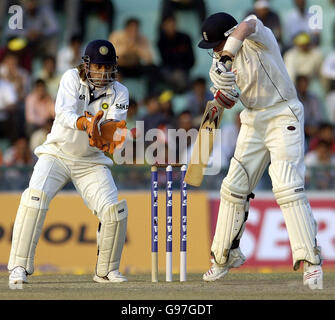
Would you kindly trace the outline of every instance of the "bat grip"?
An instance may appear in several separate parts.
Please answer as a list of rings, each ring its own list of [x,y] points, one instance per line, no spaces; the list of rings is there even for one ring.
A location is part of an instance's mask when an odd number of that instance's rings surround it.
[[[230,71],[232,67],[232,58],[230,56],[226,55],[225,55],[220,58],[220,62],[224,65],[227,71]]]

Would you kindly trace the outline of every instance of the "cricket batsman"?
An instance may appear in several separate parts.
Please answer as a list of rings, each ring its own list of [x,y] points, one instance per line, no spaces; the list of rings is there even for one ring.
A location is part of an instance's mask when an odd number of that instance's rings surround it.
[[[35,149],[35,153],[39,158],[36,164],[28,187],[22,194],[14,225],[8,268],[10,272],[9,285],[27,283],[27,275],[31,275],[34,271],[34,261],[35,251],[50,202],[68,181],[72,181],[75,187],[90,210],[97,216],[99,223],[97,234],[98,253],[94,281],[104,283],[128,281],[119,271],[122,250],[125,242],[128,211],[126,201],[118,199],[118,191],[109,168],[113,163],[111,159],[105,156],[104,152],[113,153],[114,149],[123,142],[123,136],[115,134],[120,130],[126,130],[126,118],[129,101],[129,96],[127,88],[115,80],[117,71],[117,57],[113,44],[105,40],[96,40],[89,43],[86,48],[82,64],[65,72],[61,79],[55,107],[56,116],[51,131],[45,143]],[[69,216],[75,212],[68,212]]]
[[[215,234],[211,248],[212,266],[203,276],[204,281],[215,281],[225,276],[230,268],[242,266],[246,259],[239,247],[239,242],[245,227],[250,199],[253,190],[269,164],[269,172],[272,182],[274,196],[283,214],[289,237],[293,259],[293,269],[298,270],[302,261],[304,265],[304,274],[303,283],[312,289],[323,289],[322,261],[319,247],[316,239],[317,225],[304,189],[304,109],[302,103],[298,100],[295,88],[287,73],[277,42],[272,32],[254,15],[249,16],[239,24],[231,15],[221,12],[209,16],[202,25],[202,40],[198,46],[204,49],[213,50],[213,62],[209,72],[213,84],[215,100],[224,108],[230,108],[235,104],[237,99],[232,93],[232,85],[236,84],[240,92],[239,99],[245,107],[241,114],[241,127],[234,155],[231,161],[227,176],[223,180],[220,192],[221,198]],[[232,59],[232,71],[222,67],[227,59]]]

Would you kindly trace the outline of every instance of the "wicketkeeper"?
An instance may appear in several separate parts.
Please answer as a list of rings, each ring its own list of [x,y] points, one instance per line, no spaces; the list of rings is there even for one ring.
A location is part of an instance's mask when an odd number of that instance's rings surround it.
[[[216,13],[207,18],[202,25],[202,40],[199,44],[200,48],[213,49],[213,62],[209,74],[214,86],[215,99],[225,108],[231,108],[238,100],[231,90],[235,82],[240,92],[240,99],[245,108],[241,114],[241,127],[234,155],[231,161],[228,173],[222,183],[220,194],[221,198],[215,234],[211,248],[212,266],[203,276],[204,281],[214,281],[224,277],[231,268],[241,266],[246,260],[239,247],[239,242],[244,230],[249,206],[249,198],[253,196],[252,192],[268,165],[275,198],[283,213],[292,250],[294,270],[298,270],[301,262],[304,262],[304,284],[313,289],[322,289],[322,261],[319,247],[316,240],[317,225],[304,189],[304,109],[297,97],[295,88],[287,73],[277,42],[272,32],[253,14],[239,24],[232,16],[226,13]],[[231,72],[221,72],[223,63],[229,58],[233,60]]]
[[[56,115],[51,131],[44,144],[35,149],[35,153],[39,158],[35,166],[28,188],[23,192],[15,221],[12,240],[12,244],[8,266],[10,272],[9,284],[27,283],[27,275],[31,275],[34,271],[34,263],[35,249],[40,236],[43,224],[50,202],[68,181],[72,181],[75,187],[87,205],[100,220],[97,236],[98,254],[94,282],[122,282],[127,280],[119,271],[121,255],[125,241],[128,211],[126,201],[118,199],[118,192],[109,168],[113,163],[111,159],[105,156],[104,152],[113,153],[114,149],[123,142],[124,136],[117,135],[118,128],[126,129],[126,118],[129,101],[128,89],[115,80],[117,69],[117,58],[114,46],[110,42],[103,40],[96,40],[89,43],[86,48],[82,64],[76,68],[68,70],[62,77],[56,101],[55,110]],[[68,212],[69,216],[75,212]]]

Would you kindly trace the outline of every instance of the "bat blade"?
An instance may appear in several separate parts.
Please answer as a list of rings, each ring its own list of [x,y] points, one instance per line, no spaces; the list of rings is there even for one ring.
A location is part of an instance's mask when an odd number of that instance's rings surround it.
[[[215,100],[207,102],[206,108],[200,125],[199,131],[193,148],[191,159],[186,172],[184,181],[188,184],[196,187],[200,186],[203,180],[204,174],[204,170],[206,169],[213,146],[216,130],[219,128],[223,115],[224,108],[217,104]]]

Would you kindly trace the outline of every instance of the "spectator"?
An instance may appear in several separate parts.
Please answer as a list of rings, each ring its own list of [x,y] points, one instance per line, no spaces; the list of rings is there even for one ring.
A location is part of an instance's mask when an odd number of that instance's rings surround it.
[[[320,30],[316,29],[312,29],[310,26],[310,21],[311,15],[308,11],[306,4],[306,0],[292,0],[294,3],[294,8],[285,14],[284,23],[284,34],[286,43],[286,47],[289,48],[293,45],[293,40],[295,36],[299,33],[304,32],[310,35],[312,40],[312,44],[316,45],[320,45]]]
[[[57,71],[59,74],[63,74],[65,72],[69,69],[73,68],[78,65],[81,64],[81,59],[83,55],[82,48],[83,40],[82,42],[82,37],[79,35],[73,35],[70,40],[67,46],[64,47],[59,50],[57,57]]]
[[[335,78],[332,82],[331,80],[330,89],[330,90],[326,96],[325,102],[326,108],[327,117],[331,124],[334,125],[335,125]]]
[[[31,93],[27,96],[26,101],[25,109],[26,125],[26,132],[29,137],[35,130],[36,130],[44,126],[49,119],[55,117],[55,104],[53,100],[49,94],[48,94],[46,85],[44,81],[40,79],[35,81],[33,89]]]
[[[161,67],[164,80],[173,91],[177,93],[184,93],[189,87],[189,73],[195,62],[191,39],[188,35],[177,31],[176,26],[176,20],[172,15],[164,19],[161,25],[158,43],[159,52],[161,57]]]
[[[30,150],[29,147],[27,139],[24,137],[18,137],[14,142],[12,146],[6,150],[3,157],[4,163],[6,166],[27,165],[32,164],[32,155]]]
[[[51,6],[39,4],[37,0],[24,0],[22,3],[24,10],[24,25],[23,29],[17,29],[13,30],[8,28],[7,32],[8,36],[14,36],[25,37],[28,41],[28,45],[32,52],[33,57],[41,57],[46,54],[50,55],[55,53],[57,51],[59,26],[55,15],[51,7]]]
[[[47,136],[51,131],[52,125],[54,120],[53,118],[49,118],[41,128],[34,131],[31,136],[30,139],[29,145],[31,152],[34,152],[35,148],[44,143],[47,137]]]
[[[158,100],[160,107],[160,111],[163,116],[164,116],[165,120],[165,124],[169,126],[170,127],[175,127],[174,125],[174,121],[175,113],[174,115],[172,100],[173,96],[173,92],[170,90],[165,90],[159,95]]]
[[[318,78],[316,79],[320,80],[320,75],[321,67],[323,60],[323,56],[321,50],[317,47],[313,47],[312,45],[310,36],[304,32],[298,34],[294,39],[294,47],[288,50],[284,55],[284,60],[290,77],[294,82],[298,74],[299,75],[304,75],[311,79]]]
[[[328,141],[320,140],[316,146],[315,150],[308,152],[305,157],[306,170],[306,174],[305,176],[307,187],[319,190],[332,189],[335,187],[335,156],[331,150],[331,143]]]
[[[166,119],[164,115],[160,112],[160,106],[158,101],[158,97],[154,95],[155,96],[149,96],[145,99],[145,103],[147,114],[143,117],[144,125],[144,129],[146,133],[149,129],[157,128],[161,125],[165,125],[166,123]]]
[[[80,33],[81,35],[85,35],[87,33],[82,32],[83,28],[87,28],[85,24],[80,25],[79,17],[82,4],[82,0],[51,0],[53,3],[53,7],[58,15],[62,16],[66,19],[62,23],[64,30],[64,38],[65,42],[69,42],[72,35]],[[87,12],[86,17],[87,19]],[[80,21],[83,22],[87,21]]]
[[[15,87],[9,82],[5,80],[0,78],[0,139],[12,139],[16,138],[16,134],[15,117],[14,117],[17,107],[18,97],[16,93]]]
[[[8,37],[6,45],[0,48],[0,63],[3,61],[4,57],[8,54],[15,54],[18,58],[19,63],[20,67],[24,68],[30,75],[32,71],[32,64],[33,58],[31,50],[28,47],[28,43],[26,39],[21,37],[22,38],[13,36],[13,37]]]
[[[213,95],[206,87],[206,79],[202,77],[198,77],[193,81],[191,91],[189,91],[186,95],[186,108],[184,109],[190,110],[191,114],[192,112],[192,117],[202,117],[204,111],[207,103],[208,101],[213,99]]]
[[[33,164],[31,151],[30,151],[27,139],[24,137],[18,137],[14,142],[12,146],[6,150],[3,156],[4,165],[8,166],[4,173],[4,178],[6,185],[6,190],[21,190],[26,188],[29,182],[31,174],[30,166]]]
[[[299,100],[301,101],[304,107],[305,131],[306,140],[307,146],[312,136],[313,137],[316,133],[319,125],[322,122],[323,118],[322,106],[320,101],[318,97],[309,91],[309,78],[303,75],[298,75],[296,78],[296,87]]]
[[[333,85],[332,82],[335,82],[335,51],[333,50],[327,55],[322,64],[321,69],[321,74],[324,85],[327,92],[330,90]]]
[[[56,60],[54,56],[46,56],[45,58],[44,56],[42,68],[39,73],[37,77],[37,78],[42,80],[45,82],[47,89],[48,92],[54,101],[56,98],[61,77],[61,75],[57,72],[56,61]]]
[[[130,129],[135,128],[136,126],[136,122],[138,114],[138,104],[136,100],[132,98],[130,98],[129,101],[129,105],[127,115],[127,128]]]
[[[335,153],[335,143],[334,126],[327,122],[322,122],[319,126],[316,136],[313,137],[310,142],[309,149],[310,150],[315,150],[318,144],[321,140],[330,143],[332,152]]]
[[[274,11],[270,9],[270,5],[268,0],[258,0],[254,2],[254,5],[253,10],[247,12],[246,15],[247,16],[254,14],[255,15],[262,21],[265,26],[272,30],[273,34],[274,34],[281,49],[283,48],[282,39],[282,35],[280,18],[278,14]]]
[[[109,41],[115,46],[118,57],[118,69],[122,77],[127,78],[127,77],[138,78],[145,76],[147,80],[147,93],[154,93],[159,75],[157,67],[153,64],[153,55],[151,45],[149,41],[140,31],[140,21],[136,18],[130,18],[125,21],[124,29],[112,32],[109,37]]]
[[[207,12],[206,11],[206,5],[204,0],[163,0],[162,3],[162,14],[161,21],[164,21],[165,18],[176,14],[174,13],[178,10],[192,10],[196,12],[199,18],[200,25],[204,20],[205,20]]]
[[[8,52],[5,56],[1,65],[0,66],[0,77],[12,83],[15,88],[18,99],[20,101],[24,100],[30,89],[30,78],[28,72],[19,66],[19,60],[17,56],[13,53]]]
[[[179,140],[179,136],[177,136],[176,143],[176,149],[175,147],[177,158],[177,163],[181,163],[184,164],[188,163],[189,160],[191,156],[191,144],[192,142],[190,138],[188,138],[187,137],[186,144],[182,144],[186,142]],[[190,130],[194,128],[193,125],[192,113],[191,110],[185,110],[178,115],[177,124],[177,129],[184,129],[186,133],[187,134]],[[182,148],[185,147],[184,149],[179,149]]]
[[[113,3],[113,0],[80,0],[79,17],[79,24],[81,28],[83,37],[86,35],[87,25],[88,16],[93,15],[97,15],[103,23],[107,25],[108,33],[112,32],[113,28],[114,21],[115,11]],[[70,0],[71,2],[74,0]]]

